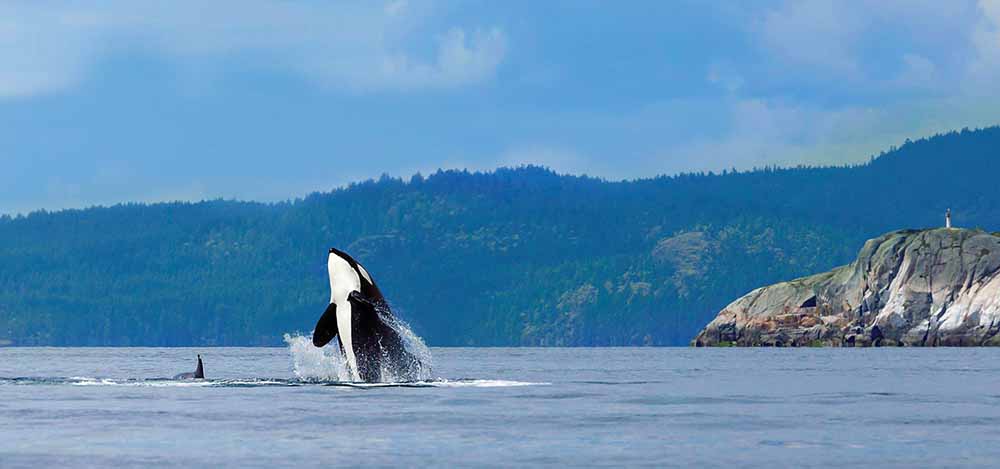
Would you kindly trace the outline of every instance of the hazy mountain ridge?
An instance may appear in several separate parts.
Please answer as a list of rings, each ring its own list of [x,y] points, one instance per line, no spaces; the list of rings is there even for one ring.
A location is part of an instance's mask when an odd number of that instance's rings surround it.
[[[408,181],[384,178],[282,204],[217,201],[194,203],[134,204],[0,218],[0,337],[20,344],[153,345],[214,344],[278,344],[283,331],[309,331],[328,301],[324,254],[330,246],[344,247],[367,266],[402,316],[433,345],[581,345],[684,344],[729,301],[760,285],[821,271],[849,262],[865,239],[896,228],[940,225],[945,208],[952,207],[958,226],[1000,227],[1000,205],[992,190],[1000,165],[1000,129],[957,132],[909,143],[856,167],[772,169],[722,174],[695,174],[622,182],[558,175],[535,166],[485,173],[446,171]]]

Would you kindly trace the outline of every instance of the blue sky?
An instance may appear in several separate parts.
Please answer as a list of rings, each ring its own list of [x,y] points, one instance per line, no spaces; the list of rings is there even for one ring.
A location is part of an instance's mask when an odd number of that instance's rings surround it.
[[[0,214],[135,201],[192,200],[218,197],[277,201],[387,173],[398,177],[445,168],[485,169],[529,163],[614,179],[736,167],[857,162],[904,139],[952,129],[1000,124],[1000,0],[881,0],[712,2],[679,0],[642,2],[436,1],[333,2],[307,1],[10,1],[0,2]]]

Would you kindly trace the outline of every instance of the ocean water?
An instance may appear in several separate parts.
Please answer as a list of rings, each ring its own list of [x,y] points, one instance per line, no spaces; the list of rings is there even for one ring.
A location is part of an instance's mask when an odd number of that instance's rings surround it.
[[[876,465],[883,467],[949,467],[995,465],[1000,459],[1000,349],[701,349],[679,348],[432,348],[433,366],[425,380],[413,383],[356,386],[337,382],[321,357],[309,357],[292,342],[288,348],[0,348],[0,467],[125,467],[149,465],[160,467],[476,466],[821,467]],[[208,380],[182,382],[165,378],[194,369],[195,353],[202,353]]]

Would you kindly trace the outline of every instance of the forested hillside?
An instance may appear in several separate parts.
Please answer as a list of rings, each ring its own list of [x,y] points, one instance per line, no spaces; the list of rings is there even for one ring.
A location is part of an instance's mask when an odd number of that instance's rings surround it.
[[[858,167],[798,168],[683,175],[621,182],[558,175],[541,168],[500,169],[489,173],[445,171],[407,181],[385,178],[278,204],[219,201],[192,203],[132,204],[0,218],[0,343],[60,345],[276,345],[284,332],[309,332],[329,300],[325,264],[328,247],[341,247],[366,265],[398,312],[431,345],[683,345],[728,302],[759,286],[831,268],[851,260],[865,239],[899,228],[937,226],[950,206],[956,225],[1000,230],[1000,127],[957,132],[904,144]]]

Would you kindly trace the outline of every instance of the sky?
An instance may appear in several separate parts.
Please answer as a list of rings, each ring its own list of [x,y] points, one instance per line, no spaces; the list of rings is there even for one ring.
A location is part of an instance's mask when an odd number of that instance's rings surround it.
[[[1000,0],[604,1],[263,1],[6,0],[0,3],[0,213],[12,214],[133,201],[145,202],[218,198],[271,201],[289,199],[386,174],[403,177],[448,168],[482,170],[526,164],[544,165],[562,173],[586,174],[615,180],[684,172],[779,165],[856,163],[909,138],[1000,123]]]

